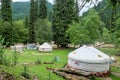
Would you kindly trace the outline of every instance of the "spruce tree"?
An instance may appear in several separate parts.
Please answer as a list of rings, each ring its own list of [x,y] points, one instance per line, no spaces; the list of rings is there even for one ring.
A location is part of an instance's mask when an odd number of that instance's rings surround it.
[[[6,21],[11,22],[12,20],[12,10],[11,5],[12,1],[10,0],[1,0],[1,4],[2,2],[1,7],[1,13],[3,21]]]
[[[37,0],[35,2],[35,18],[36,22],[38,18],[38,9],[39,1]]]
[[[58,46],[61,45],[59,46],[66,47],[69,42],[69,39],[66,35],[65,37],[66,31],[69,27],[69,23],[70,25],[74,19],[75,21],[75,15],[76,11],[75,13],[75,7],[74,0],[56,0],[56,2],[54,6],[53,14],[53,18],[51,19],[53,19],[52,23],[53,29],[52,27],[54,34],[53,35],[53,39]]]
[[[39,18],[43,19],[47,18],[47,7],[46,4],[47,6],[47,1],[45,0],[40,0],[39,11]]]
[[[29,41],[30,43],[34,43],[35,41],[35,34],[34,29],[35,17],[35,4],[34,0],[31,0],[31,2],[30,7],[31,5],[30,10],[30,17],[29,30]]]
[[[26,16],[24,24],[25,28],[28,28],[29,26],[29,20],[27,16]]]

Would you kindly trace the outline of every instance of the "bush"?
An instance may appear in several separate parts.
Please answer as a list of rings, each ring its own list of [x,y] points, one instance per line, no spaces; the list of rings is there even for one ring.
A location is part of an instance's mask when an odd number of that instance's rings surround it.
[[[16,48],[13,53],[13,65],[16,65],[18,61],[18,53],[16,52]]]
[[[6,54],[5,56],[5,51],[4,47],[6,47],[2,44],[4,44],[4,37],[3,39],[1,35],[0,37],[0,64],[3,65],[9,66],[11,63],[11,59],[9,58],[7,58]]]
[[[4,35],[2,36],[6,39],[4,39],[4,44],[9,43],[7,46],[13,45],[15,43],[26,43],[28,39],[28,29],[25,28],[22,21],[16,21],[16,22],[11,24],[11,23],[8,22],[0,23],[0,35]]]

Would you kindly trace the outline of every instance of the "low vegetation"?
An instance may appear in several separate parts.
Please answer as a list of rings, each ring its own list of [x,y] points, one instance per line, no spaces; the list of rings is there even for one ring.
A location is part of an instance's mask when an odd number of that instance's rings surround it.
[[[45,80],[49,79],[50,80],[64,80],[63,78],[54,74],[46,69],[48,67],[57,68],[61,68],[66,64],[67,64],[68,57],[67,59],[67,57],[69,52],[75,49],[58,49],[54,50],[54,51],[50,53],[46,53],[40,52],[36,50],[25,50],[23,53],[19,54],[18,52],[19,56],[18,61],[16,65],[14,66],[5,67],[1,66],[0,71],[3,71],[8,72],[12,74],[17,78],[20,78],[18,77],[22,76],[29,78],[32,78],[37,77],[38,79]],[[101,50],[109,55],[114,56],[118,61],[118,62],[120,61],[120,57],[119,56],[115,56],[114,53],[116,53],[116,50],[111,48],[112,49],[108,48],[103,48],[99,49]],[[119,66],[111,66],[111,72],[118,72],[119,74],[120,70]],[[13,51],[12,51],[8,49],[6,49],[5,52],[6,55],[10,57],[14,56],[13,55]],[[111,80],[116,80],[120,78],[120,76],[117,76],[113,74],[110,74],[109,78],[110,77],[113,79]],[[47,63],[54,61],[56,57],[59,58],[59,59],[52,64],[44,64],[44,62],[49,62]],[[102,80],[104,79],[98,78],[95,79],[98,80]],[[39,64],[35,64],[36,60],[38,62],[36,63],[41,63]]]

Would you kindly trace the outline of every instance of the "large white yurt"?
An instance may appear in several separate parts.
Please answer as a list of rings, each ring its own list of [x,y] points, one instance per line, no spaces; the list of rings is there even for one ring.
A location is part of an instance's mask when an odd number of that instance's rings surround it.
[[[39,51],[46,52],[48,52],[52,51],[52,46],[49,44],[45,42],[45,43],[40,46],[39,47]]]
[[[110,67],[110,57],[104,53],[95,48],[91,46],[83,46],[69,53],[68,58],[68,65],[73,68],[78,69],[85,71],[92,72],[108,72]]]

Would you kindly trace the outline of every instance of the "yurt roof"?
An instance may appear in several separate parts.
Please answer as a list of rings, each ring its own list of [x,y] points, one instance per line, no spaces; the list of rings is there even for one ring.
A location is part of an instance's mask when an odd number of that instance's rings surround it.
[[[42,48],[51,48],[53,47],[49,44],[45,42],[46,43],[44,43],[39,47]]]
[[[68,58],[74,60],[81,61],[79,62],[93,63],[105,63],[110,61],[110,57],[104,53],[97,49],[91,46],[83,46],[75,50],[70,53],[69,52]]]

